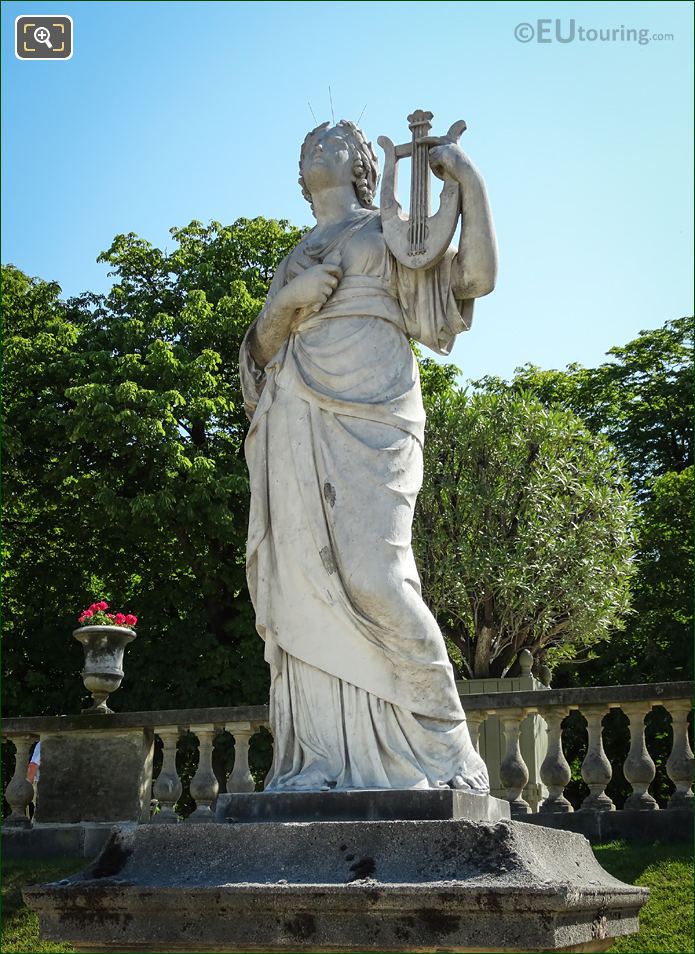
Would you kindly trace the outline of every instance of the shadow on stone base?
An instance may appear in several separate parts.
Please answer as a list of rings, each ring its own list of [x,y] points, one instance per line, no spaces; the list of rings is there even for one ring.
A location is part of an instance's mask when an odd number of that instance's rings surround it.
[[[529,815],[518,817],[519,822],[580,833],[594,844],[619,840],[645,842],[661,841],[666,842],[693,841],[693,812],[691,808],[650,811],[619,810],[615,811],[578,811],[573,813]]]
[[[39,860],[77,858],[93,859],[102,850],[114,831],[119,827],[134,828],[134,823],[115,824],[84,823],[77,824],[38,825],[22,829],[3,827],[2,834],[2,857],[7,860]]]

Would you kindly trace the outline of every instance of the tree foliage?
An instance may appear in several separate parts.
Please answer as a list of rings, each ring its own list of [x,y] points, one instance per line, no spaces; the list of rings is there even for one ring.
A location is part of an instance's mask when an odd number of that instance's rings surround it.
[[[652,480],[638,516],[637,533],[639,544],[636,578],[634,582],[633,612],[628,619],[626,631],[616,635],[600,652],[600,657],[579,675],[582,680],[588,676],[595,680],[621,683],[686,680],[692,677],[692,622],[693,562],[691,524],[693,493],[693,466],[680,471],[670,471]]]
[[[567,657],[619,628],[629,604],[629,582],[632,575],[632,494],[618,459],[603,438],[591,435],[570,410],[545,408],[538,399],[520,392],[470,395],[452,385],[433,387],[427,376],[435,374],[441,385],[442,369],[431,362],[423,367],[428,417],[424,483],[416,509],[415,541],[426,599],[453,647],[452,655],[464,675],[474,677],[501,676],[512,670],[520,649],[528,648],[537,660]]]
[[[80,646],[64,647],[77,611],[102,596],[140,616],[138,649],[130,652],[119,708],[257,702],[265,693],[267,679],[245,583],[244,561],[248,484],[242,446],[246,428],[238,376],[238,351],[245,329],[260,308],[276,266],[302,234],[285,222],[241,219],[229,228],[216,223],[171,230],[178,247],[168,255],[133,234],[117,236],[100,258],[111,266],[115,283],[107,296],[86,295],[62,302],[58,285],[28,278],[11,265],[3,269],[5,316],[5,498],[5,588],[7,628],[5,647],[6,707],[15,714],[73,711],[79,706]]]
[[[650,481],[669,472],[679,472],[693,464],[693,404],[692,381],[693,323],[691,318],[679,318],[665,323],[662,327],[643,331],[626,345],[613,347],[608,352],[610,360],[595,368],[585,368],[577,364],[570,364],[566,370],[543,370],[529,364],[519,368],[511,382],[489,377],[475,383],[484,389],[502,392],[509,389],[531,391],[547,405],[561,405],[572,410],[582,418],[593,432],[603,433],[620,452],[626,463],[630,478],[639,496],[648,494]]]
[[[691,543],[691,517],[693,445],[693,319],[681,318],[665,322],[662,327],[641,332],[634,340],[608,351],[610,360],[591,370],[574,364],[563,370],[542,370],[529,364],[519,369],[511,382],[486,377],[476,385],[498,394],[531,390],[546,406],[572,409],[594,433],[603,433],[623,457],[638,500],[636,575],[632,585],[634,609],[623,632],[588,656],[580,671],[568,667],[560,672],[561,681],[570,684],[605,684],[679,680],[692,678],[692,612],[693,566]]]
[[[86,294],[64,301],[58,284],[28,277],[12,265],[2,269],[5,328],[4,401],[4,489],[5,707],[15,716],[77,710],[80,705],[81,646],[68,638],[78,611],[100,596],[140,616],[139,641],[128,650],[126,677],[116,703],[122,709],[260,702],[267,695],[267,676],[245,581],[244,556],[249,487],[242,446],[246,429],[238,378],[238,348],[245,330],[262,303],[276,267],[301,236],[290,224],[258,218],[173,229],[174,249],[166,253],[133,234],[119,235],[101,256],[115,280],[108,295]],[[598,677],[584,666],[583,681],[646,681],[652,678],[686,678],[690,671],[688,501],[692,471],[689,323],[682,318],[610,352],[611,360],[597,369],[521,369],[512,383],[487,378],[475,396],[459,393],[455,367],[422,360],[423,393],[429,414],[423,491],[416,514],[415,538],[426,595],[443,625],[455,660],[464,672],[511,672],[521,644],[558,658],[587,649],[609,632],[612,640],[599,649],[604,666]],[[604,437],[622,453],[639,496],[639,558],[632,586],[635,609],[624,632],[615,635],[627,598],[630,505],[617,462]]]

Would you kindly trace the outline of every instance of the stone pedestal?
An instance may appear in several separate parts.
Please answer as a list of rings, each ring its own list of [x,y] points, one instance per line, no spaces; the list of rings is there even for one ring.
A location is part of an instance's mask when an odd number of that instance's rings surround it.
[[[34,826],[79,825],[86,822],[113,825],[118,822],[137,822],[149,820],[154,735],[150,728],[133,728],[124,730],[51,732],[41,734],[41,761]]]
[[[442,820],[497,821],[510,818],[509,802],[489,796],[480,796],[449,789],[430,790],[360,790],[321,792],[239,793],[220,795],[217,800],[216,821],[232,823],[342,821]]]
[[[24,888],[25,902],[39,914],[42,938],[65,941],[84,951],[250,952],[495,951],[606,950],[612,938],[637,931],[637,915],[648,894],[647,889],[622,884],[600,868],[584,836],[508,821],[492,823],[458,820],[276,822],[196,825],[142,825],[128,833],[116,833],[97,860],[83,873],[56,883]]]

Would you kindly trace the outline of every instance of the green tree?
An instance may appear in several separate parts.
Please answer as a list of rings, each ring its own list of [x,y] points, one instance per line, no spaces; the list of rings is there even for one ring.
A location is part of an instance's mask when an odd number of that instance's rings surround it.
[[[29,278],[10,266],[3,270],[5,317],[6,667],[15,677],[7,684],[6,703],[13,712],[55,711],[77,707],[79,646],[64,654],[65,637],[81,604],[101,595],[141,614],[143,637],[129,659],[129,676],[121,695],[124,706],[258,700],[265,690],[265,673],[245,586],[243,562],[247,490],[242,448],[246,425],[239,395],[237,356],[241,336],[263,299],[276,266],[301,235],[286,223],[258,219],[171,230],[177,244],[169,255],[132,234],[118,236],[100,259],[112,266],[115,285],[106,297],[87,294],[64,302],[58,285]],[[486,380],[486,389],[501,394],[531,389],[547,406],[571,408],[621,449],[643,502],[639,526],[642,544],[636,588],[642,648],[669,632],[673,657],[688,665],[687,624],[688,562],[672,539],[674,559],[662,553],[670,506],[683,528],[684,507],[667,475],[681,473],[691,458],[689,368],[690,324],[682,318],[610,352],[611,361],[594,370],[572,366],[565,372],[523,368],[512,383]],[[456,368],[421,360],[424,398],[430,409],[425,483],[416,532],[426,584],[446,628],[461,641],[465,614],[448,606],[447,572],[456,585],[455,563],[438,560],[436,540],[425,540],[419,530],[427,513],[442,526],[446,508],[455,504],[448,539],[454,540],[463,494],[448,490],[465,416],[456,423]],[[179,664],[160,677],[163,641]],[[505,670],[510,646],[492,664]],[[667,600],[664,595],[665,566],[669,567]],[[633,615],[626,639],[639,622]]]
[[[76,484],[64,464],[67,447],[65,425],[70,405],[64,393],[72,381],[80,378],[86,362],[79,348],[84,327],[81,315],[69,316],[57,284],[29,278],[12,266],[2,269],[4,335],[3,520],[4,672],[11,677],[4,681],[4,697],[8,712],[35,714],[45,703],[52,712],[63,711],[64,698],[75,701],[75,673],[67,671],[65,645],[70,629],[65,610],[72,618],[75,595],[90,591],[90,565],[97,545],[90,528],[79,521],[81,504]],[[61,621],[66,629],[57,640],[55,632]],[[79,661],[79,651],[72,656]]]
[[[256,702],[265,695],[267,674],[246,588],[244,558],[249,486],[243,452],[246,423],[239,387],[238,354],[242,336],[261,304],[276,266],[299,239],[301,232],[285,222],[242,219],[227,228],[215,223],[171,230],[178,247],[168,255],[133,234],[117,236],[101,260],[111,265],[115,283],[107,296],[84,295],[62,303],[58,285],[29,279],[12,266],[3,270],[6,331],[5,407],[8,420],[5,449],[6,536],[6,604],[11,625],[5,646],[6,705],[15,715],[74,710],[79,704],[80,647],[68,641],[77,611],[99,596],[140,615],[139,641],[131,647],[119,708]]]
[[[414,536],[425,597],[447,636],[452,656],[464,676],[478,677],[511,674],[520,649],[528,648],[537,660],[567,658],[619,627],[629,604],[629,583],[632,573],[632,495],[618,459],[603,438],[591,435],[570,410],[545,408],[534,396],[516,392],[470,395],[455,388],[441,369],[434,380],[425,366],[424,385],[428,416],[424,481],[416,512]]]
[[[609,673],[611,682],[660,681],[688,680],[692,673],[692,623],[693,561],[691,531],[691,517],[693,494],[693,468],[689,467],[679,472],[672,471],[654,479],[649,486],[649,495],[641,506],[637,522],[639,546],[636,578],[633,585],[634,609],[625,632],[617,635],[601,650],[599,659],[593,667],[585,667],[590,675],[605,679],[605,672]]]
[[[603,433],[620,452],[626,463],[631,481],[640,497],[649,491],[650,481],[671,471],[678,472],[693,464],[693,397],[692,386],[693,320],[683,317],[665,323],[662,327],[643,331],[626,345],[613,347],[607,352],[611,360],[589,369],[573,363],[564,370],[543,370],[531,364],[518,368],[512,382],[489,377],[475,383],[478,387],[499,392],[511,389],[533,392],[544,404],[568,407],[581,417],[592,431]]]
[[[591,370],[574,364],[563,370],[543,370],[530,365],[519,368],[511,382],[489,377],[476,384],[495,393],[531,391],[547,406],[569,408],[582,418],[593,432],[604,434],[624,458],[638,501],[636,575],[632,585],[634,609],[622,634],[588,654],[580,670],[567,666],[558,672],[559,681],[566,684],[594,684],[629,683],[692,678],[692,560],[690,548],[693,429],[692,361],[693,323],[690,317],[667,321],[662,327],[641,332],[634,340],[608,351],[610,360]]]

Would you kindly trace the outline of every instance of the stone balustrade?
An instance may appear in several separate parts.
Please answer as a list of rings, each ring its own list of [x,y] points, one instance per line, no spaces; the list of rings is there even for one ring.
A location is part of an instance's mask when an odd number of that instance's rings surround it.
[[[499,717],[504,730],[506,749],[500,767],[500,776],[507,788],[506,797],[510,802],[513,818],[530,813],[531,809],[521,796],[529,775],[518,745],[520,725],[530,715],[538,713],[546,723],[548,739],[547,754],[540,768],[541,780],[550,793],[539,807],[539,814],[566,814],[575,811],[564,793],[572,775],[563,749],[562,726],[570,711],[577,710],[586,722],[587,750],[581,766],[581,775],[589,790],[578,811],[613,811],[616,807],[605,791],[612,778],[612,767],[603,748],[603,719],[611,709],[621,709],[629,721],[630,745],[623,764],[623,774],[633,790],[623,806],[627,810],[652,811],[660,808],[648,789],[656,774],[655,765],[647,749],[645,738],[645,719],[654,707],[662,705],[671,716],[672,734],[671,754],[666,764],[667,773],[675,788],[666,808],[692,807],[693,757],[688,735],[688,716],[692,707],[692,685],[687,682],[565,689],[548,689],[542,692],[493,693],[462,696],[461,700],[468,717],[475,723],[474,741],[478,737],[480,726],[491,714]]]
[[[249,765],[249,747],[252,737],[267,727],[268,706],[254,706],[120,713],[105,716],[86,713],[76,716],[13,718],[4,720],[2,737],[15,747],[15,768],[5,793],[12,812],[3,821],[8,828],[32,827],[29,817],[35,789],[25,778],[25,769],[35,742],[42,741],[41,765],[36,811],[33,818],[34,827],[61,824],[54,812],[43,811],[48,791],[53,796],[57,787],[65,800],[72,798],[84,802],[85,789],[89,789],[90,813],[81,812],[85,820],[97,825],[151,821],[157,824],[180,821],[176,806],[185,798],[194,802],[195,808],[187,817],[187,823],[212,822],[220,784],[213,768],[214,749],[224,734],[234,744],[234,763],[221,788],[229,792],[251,792],[255,784]],[[120,744],[145,742],[140,748],[147,771],[139,774],[121,764],[103,765],[103,751],[116,739]],[[198,741],[195,770],[190,779],[180,776],[181,743],[189,736]],[[154,738],[161,741],[161,768],[152,781]],[[66,739],[72,744],[72,760],[51,758],[54,749],[64,753]],[[146,811],[139,809],[137,795],[144,782],[147,789]],[[94,777],[102,768],[112,773],[99,784],[94,785]],[[64,824],[75,824],[75,820],[66,816]],[[154,808],[150,819],[150,800]]]
[[[120,758],[121,749],[112,746],[127,744],[126,755],[137,752],[127,771],[123,764],[111,764],[111,777],[91,789],[92,822],[99,824],[150,821],[149,805],[141,790],[151,791],[156,808],[150,820],[156,824],[179,822],[182,799],[195,802],[185,824],[213,823],[215,802],[219,792],[251,792],[257,787],[249,767],[249,747],[255,735],[268,727],[267,706],[257,706],[50,717],[10,718],[3,723],[3,737],[16,748],[16,767],[4,794],[11,810],[4,823],[9,829],[31,827],[29,808],[34,796],[33,786],[25,780],[25,770],[34,742],[42,740],[42,763],[34,825],[55,825],[62,820],[53,812],[42,818],[43,796],[50,807],[53,787],[62,786],[64,801],[88,783],[95,772],[109,773],[99,763],[100,752],[108,751]],[[483,693],[461,696],[475,746],[485,719],[496,715],[503,731],[504,747],[498,772],[514,817],[530,820],[571,815],[575,809],[564,793],[572,775],[563,747],[563,726],[571,711],[578,711],[586,723],[587,745],[580,772],[589,791],[576,814],[613,812],[617,808],[606,792],[613,770],[603,748],[603,719],[610,710],[620,708],[629,721],[630,742],[621,768],[632,790],[624,806],[626,812],[654,813],[660,807],[649,791],[656,770],[645,741],[645,721],[654,707],[664,707],[671,717],[672,745],[665,769],[675,789],[665,809],[684,809],[692,806],[693,757],[688,734],[688,719],[692,705],[692,685],[685,682],[643,685]],[[530,776],[519,746],[520,727],[526,718],[538,713],[547,727],[547,753],[540,768],[540,777],[548,793],[535,814],[522,794]],[[213,768],[215,749],[226,735],[234,741],[234,762],[226,778],[218,778]],[[198,756],[190,781],[181,774],[181,740],[190,734],[198,740]],[[140,801],[121,799],[118,810],[110,808],[108,787],[129,785],[140,793]],[[154,737],[161,741],[161,769],[152,784],[152,753]],[[61,765],[69,780],[59,779],[59,760],[50,753],[59,752],[63,764],[70,752],[74,763]],[[130,783],[127,777],[136,762],[142,769]],[[87,754],[80,761],[74,753]]]

